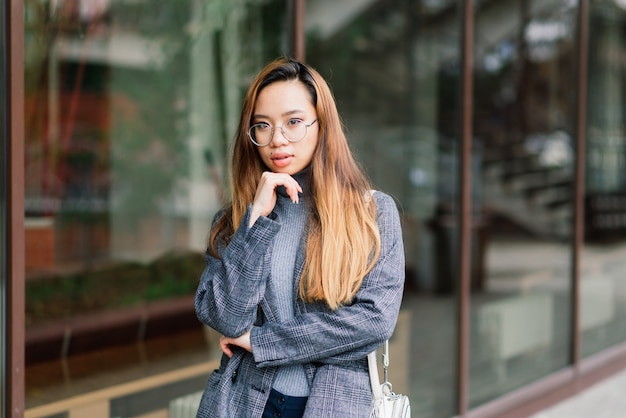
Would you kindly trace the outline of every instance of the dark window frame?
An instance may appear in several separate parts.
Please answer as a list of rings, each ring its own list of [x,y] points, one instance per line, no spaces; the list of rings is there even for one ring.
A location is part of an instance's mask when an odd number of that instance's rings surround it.
[[[4,291],[6,313],[5,318],[5,338],[0,349],[5,357],[5,367],[3,371],[6,397],[3,414],[7,417],[20,418],[24,415],[24,342],[25,327],[24,312],[24,167],[24,110],[24,71],[23,67],[24,49],[24,0],[8,0],[1,11],[4,31],[3,36],[3,84],[6,109],[2,109],[5,120],[2,127],[5,139],[3,145],[4,173],[3,184],[5,219],[4,242],[4,276],[6,281]]]
[[[7,356],[6,345],[8,340],[6,332],[7,328],[7,320],[8,314],[6,292],[8,280],[7,276],[6,263],[7,256],[6,249],[6,201],[7,203],[6,192],[8,187],[6,171],[7,165],[6,155],[8,134],[7,133],[7,106],[6,102],[7,70],[7,58],[6,53],[7,49],[6,34],[5,30],[0,32],[0,51],[2,51],[0,58],[0,155],[1,164],[0,181],[2,184],[0,190],[0,370],[2,370],[0,377],[0,409],[6,417],[7,413],[7,402],[8,394],[6,390],[7,386],[7,374],[3,371],[7,370]],[[6,11],[4,8],[0,10],[0,28],[6,28]]]

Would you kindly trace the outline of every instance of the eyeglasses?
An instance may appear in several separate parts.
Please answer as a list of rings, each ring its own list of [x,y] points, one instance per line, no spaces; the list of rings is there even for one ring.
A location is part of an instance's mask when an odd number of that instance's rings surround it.
[[[283,136],[290,142],[294,143],[300,141],[306,137],[308,127],[312,126],[318,120],[315,120],[308,124],[299,119],[290,119],[287,123],[281,126],[274,127],[268,123],[262,122],[252,125],[248,131],[248,136],[255,145],[260,146],[267,146],[272,140],[276,128],[280,129]]]

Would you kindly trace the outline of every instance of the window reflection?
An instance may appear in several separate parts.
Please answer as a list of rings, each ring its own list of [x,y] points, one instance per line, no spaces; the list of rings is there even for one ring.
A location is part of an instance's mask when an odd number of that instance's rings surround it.
[[[470,387],[470,406],[476,406],[530,383],[566,366],[570,358],[571,255],[574,149],[575,58],[576,10],[573,2],[561,1],[545,2],[526,0],[510,1],[480,5],[476,9],[474,142],[482,150],[480,163],[472,176],[480,184],[481,195],[473,209],[482,216],[486,236],[482,246],[474,245],[473,265],[483,263],[483,283],[472,296]]]
[[[335,94],[351,145],[376,187],[396,197],[402,218],[406,256],[407,286],[400,319],[391,342],[392,358],[390,376],[396,390],[411,397],[414,414],[425,417],[455,416],[455,357],[457,348],[455,311],[456,265],[453,258],[456,253],[457,234],[455,221],[458,190],[457,177],[459,168],[458,117],[460,41],[459,12],[456,1],[403,2],[399,1],[326,2],[306,1],[307,60],[329,80]]]
[[[626,282],[623,272],[626,265],[626,180],[626,139],[624,111],[624,74],[625,68],[622,58],[626,47],[623,34],[626,27],[626,13],[623,2],[605,1],[594,1],[590,10],[590,35],[588,91],[588,124],[586,149],[585,210],[585,242],[581,264],[581,321],[580,326],[583,355],[587,356],[626,339]]]
[[[204,264],[202,256],[212,217],[224,202],[226,183],[224,169],[228,145],[238,121],[242,95],[248,78],[270,59],[283,54],[287,31],[284,1],[181,0],[162,3],[128,0],[25,0],[25,118],[26,312],[27,408],[160,372],[208,361],[215,346],[214,336],[202,329],[193,312],[193,295]]]

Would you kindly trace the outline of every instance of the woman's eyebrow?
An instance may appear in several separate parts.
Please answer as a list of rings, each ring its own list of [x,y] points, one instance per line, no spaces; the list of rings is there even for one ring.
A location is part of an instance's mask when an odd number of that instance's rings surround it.
[[[294,110],[289,111],[282,114],[282,116],[287,116],[291,115],[296,114],[306,113],[306,111],[298,109],[294,109]]]
[[[294,114],[302,114],[306,113],[306,111],[298,109],[294,109],[283,113],[281,115],[282,117],[286,116],[290,116]],[[270,117],[266,115],[262,114],[253,114],[253,119],[259,118],[262,119],[270,119]]]

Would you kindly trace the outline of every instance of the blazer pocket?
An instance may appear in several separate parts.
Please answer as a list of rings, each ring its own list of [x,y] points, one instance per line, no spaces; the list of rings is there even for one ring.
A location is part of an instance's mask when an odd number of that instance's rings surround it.
[[[209,376],[206,386],[200,401],[197,416],[199,418],[203,418],[211,416],[211,411],[215,411],[217,407],[217,403],[219,400],[219,385],[222,379],[223,374],[217,370],[214,370]]]

